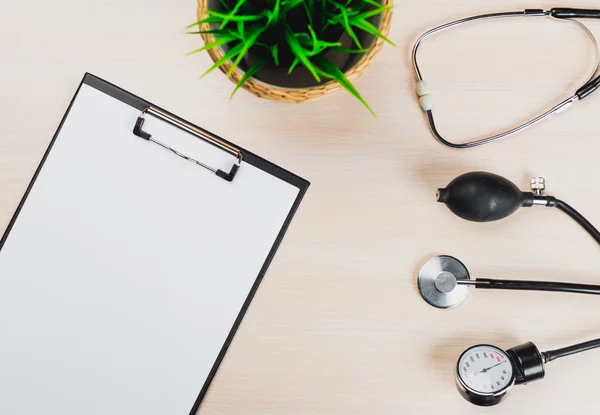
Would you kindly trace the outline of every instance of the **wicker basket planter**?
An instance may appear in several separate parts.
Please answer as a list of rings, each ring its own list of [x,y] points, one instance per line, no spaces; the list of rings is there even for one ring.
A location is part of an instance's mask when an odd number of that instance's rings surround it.
[[[304,88],[289,88],[272,85],[255,78],[250,78],[241,87],[258,97],[288,103],[300,103],[332,94],[344,88],[333,80],[322,84]],[[345,74],[350,81],[356,80],[368,69],[383,46],[384,40],[377,37],[370,48]],[[387,9],[381,15],[380,30],[384,37],[388,35],[391,23],[392,11]],[[198,20],[204,19],[209,8],[209,0],[198,0],[197,14]],[[213,48],[207,51],[214,63],[225,55],[222,48]],[[230,76],[230,80],[235,84],[243,77],[243,72],[236,68]],[[207,44],[216,40],[212,34],[202,34],[203,42]],[[225,74],[231,69],[231,62],[226,62],[219,69]],[[199,26],[199,31],[206,31],[211,29],[210,24],[207,23]],[[381,0],[384,7],[393,5],[393,0]]]

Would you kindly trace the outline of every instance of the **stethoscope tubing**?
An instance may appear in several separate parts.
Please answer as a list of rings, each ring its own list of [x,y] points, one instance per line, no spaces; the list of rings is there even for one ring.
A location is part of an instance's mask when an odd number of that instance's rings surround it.
[[[460,285],[470,285],[480,289],[510,290],[529,291],[562,292],[566,293],[579,294],[600,295],[600,286],[598,285],[571,283],[543,281],[509,280],[499,279],[479,278],[473,281],[461,281],[457,283]]]

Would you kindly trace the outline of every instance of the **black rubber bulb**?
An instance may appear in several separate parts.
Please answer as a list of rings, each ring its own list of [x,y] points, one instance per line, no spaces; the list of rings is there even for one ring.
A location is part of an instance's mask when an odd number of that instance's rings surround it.
[[[450,182],[446,188],[439,189],[437,194],[438,202],[445,203],[452,212],[464,219],[476,222],[491,222],[507,217],[523,206],[528,194],[521,191],[515,184],[500,176],[485,172],[471,172],[462,175]]]

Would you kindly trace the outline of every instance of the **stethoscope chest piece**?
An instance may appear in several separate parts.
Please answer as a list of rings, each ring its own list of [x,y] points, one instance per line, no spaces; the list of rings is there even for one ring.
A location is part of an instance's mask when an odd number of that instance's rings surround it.
[[[463,282],[470,281],[470,275],[465,265],[456,258],[449,256],[438,256],[431,259],[424,264],[419,272],[418,279],[418,288],[423,299],[432,306],[443,309],[450,308],[459,305],[467,296],[471,287]]]

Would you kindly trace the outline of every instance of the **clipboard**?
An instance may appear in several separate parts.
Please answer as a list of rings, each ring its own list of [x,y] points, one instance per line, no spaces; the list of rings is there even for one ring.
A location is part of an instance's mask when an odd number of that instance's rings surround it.
[[[37,414],[86,415],[184,415],[196,413],[309,185],[306,180],[157,106],[91,74],[85,75],[0,243],[0,391],[0,413],[15,415]]]

